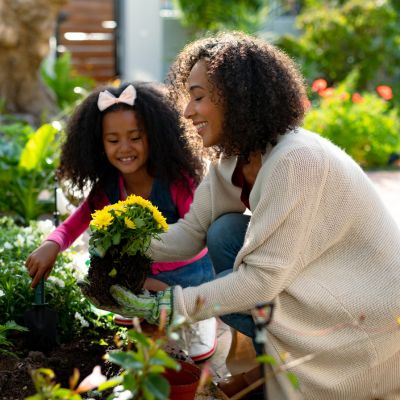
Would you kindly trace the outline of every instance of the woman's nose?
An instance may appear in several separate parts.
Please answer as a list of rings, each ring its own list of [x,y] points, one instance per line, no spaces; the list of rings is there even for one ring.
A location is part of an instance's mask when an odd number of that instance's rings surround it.
[[[188,102],[188,103],[185,108],[183,114],[186,119],[190,119],[194,113],[193,109],[192,102]]]

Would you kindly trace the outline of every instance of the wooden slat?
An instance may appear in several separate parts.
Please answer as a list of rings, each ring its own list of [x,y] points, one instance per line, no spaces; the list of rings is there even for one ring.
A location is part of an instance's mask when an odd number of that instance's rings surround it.
[[[104,14],[113,14],[114,8],[113,1],[102,1],[92,2],[84,0],[80,1],[74,0],[70,0],[70,2],[62,9],[66,12],[70,12],[78,15],[89,12],[92,13],[96,13],[97,15]]]
[[[60,26],[59,33],[62,35],[67,32],[75,32],[96,33],[109,33],[113,34],[114,30],[109,28],[105,28],[100,25],[102,24],[77,23],[73,23],[75,24],[64,24]]]
[[[66,20],[61,23],[58,30],[59,34],[59,44],[64,46],[72,54],[72,65],[78,74],[89,76],[97,81],[102,83],[110,81],[115,78],[115,29],[105,28],[102,27],[102,21],[114,20],[114,0],[70,0],[62,10],[66,16]],[[74,41],[68,40],[63,36],[67,32],[75,32],[94,33],[111,34],[110,39],[102,40],[94,40]]]

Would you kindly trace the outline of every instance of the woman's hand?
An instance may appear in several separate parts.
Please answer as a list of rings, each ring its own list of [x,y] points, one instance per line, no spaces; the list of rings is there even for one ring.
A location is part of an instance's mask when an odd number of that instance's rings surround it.
[[[25,264],[32,279],[31,287],[34,288],[39,282],[43,276],[46,280],[49,275],[53,267],[57,257],[60,251],[60,246],[56,242],[50,241],[45,241],[35,250],[31,253],[27,259]]]
[[[168,286],[167,284],[157,279],[151,278],[146,278],[145,282],[144,283],[143,288],[148,290],[151,291],[156,292],[165,290]]]

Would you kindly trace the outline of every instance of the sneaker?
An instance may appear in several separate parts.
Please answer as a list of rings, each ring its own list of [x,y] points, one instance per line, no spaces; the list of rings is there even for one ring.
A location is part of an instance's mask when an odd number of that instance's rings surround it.
[[[212,318],[200,321],[191,325],[191,330],[189,351],[189,355],[193,361],[198,362],[203,361],[211,357],[215,353],[217,345],[217,323],[216,318],[212,317]]]
[[[113,317],[113,322],[118,325],[123,326],[133,326],[133,319],[124,317],[117,314],[114,314]]]

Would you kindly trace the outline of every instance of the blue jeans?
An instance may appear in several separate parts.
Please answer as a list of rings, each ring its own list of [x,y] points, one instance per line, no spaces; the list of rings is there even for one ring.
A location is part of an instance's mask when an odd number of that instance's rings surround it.
[[[233,265],[237,254],[243,245],[245,233],[251,216],[237,213],[229,213],[223,215],[213,222],[208,231],[207,236],[207,245],[212,262],[218,278],[233,272]],[[251,337],[257,354],[264,353],[263,346],[254,342],[255,334],[255,325],[252,316],[245,314],[235,313],[221,316],[220,318],[228,325],[245,335]]]
[[[171,286],[178,285],[182,287],[197,286],[203,283],[213,280],[215,277],[214,269],[209,256],[207,254],[200,259],[184,266],[171,271],[167,271],[154,275],[150,274],[149,276],[153,278],[157,279]]]

